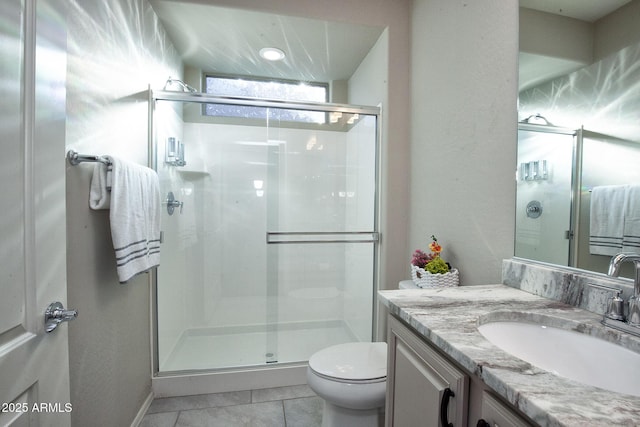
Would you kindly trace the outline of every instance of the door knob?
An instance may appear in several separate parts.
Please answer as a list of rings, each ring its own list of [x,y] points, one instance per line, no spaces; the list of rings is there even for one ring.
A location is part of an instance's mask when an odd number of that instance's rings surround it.
[[[76,318],[78,314],[77,310],[65,310],[63,305],[59,302],[54,302],[49,305],[45,311],[45,331],[48,333],[52,331],[57,328],[60,323],[72,320]]]

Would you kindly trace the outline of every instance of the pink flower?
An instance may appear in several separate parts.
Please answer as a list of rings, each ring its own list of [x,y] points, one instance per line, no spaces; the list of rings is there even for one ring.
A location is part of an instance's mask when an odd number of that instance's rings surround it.
[[[417,267],[424,268],[425,265],[433,259],[435,258],[435,254],[428,254],[419,249],[416,249],[413,255],[412,259],[411,264]]]

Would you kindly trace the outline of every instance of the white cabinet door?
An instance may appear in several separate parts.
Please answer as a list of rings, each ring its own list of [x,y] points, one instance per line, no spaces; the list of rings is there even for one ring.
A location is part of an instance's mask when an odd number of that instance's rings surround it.
[[[448,401],[446,408],[446,419],[454,426],[466,426],[467,420],[468,376],[432,348],[400,322],[389,315],[389,350],[387,386],[386,425],[390,427],[415,427],[419,426],[436,427],[441,426],[441,406]],[[454,394],[447,399],[446,390],[451,390]]]
[[[54,301],[66,302],[66,249],[64,136],[65,122],[66,41],[64,1],[50,0],[1,0],[0,6],[0,197],[2,201],[0,222],[0,426],[69,426],[70,419],[67,326],[63,324],[50,334],[44,331],[44,313],[47,306]]]
[[[482,398],[482,418],[490,427],[532,427],[532,425],[526,421],[510,407],[503,403],[486,391],[484,391]]]

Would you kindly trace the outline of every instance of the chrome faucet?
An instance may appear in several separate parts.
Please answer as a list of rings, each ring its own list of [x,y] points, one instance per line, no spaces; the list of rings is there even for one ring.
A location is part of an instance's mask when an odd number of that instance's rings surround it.
[[[640,254],[636,253],[619,253],[611,258],[607,275],[618,278],[622,262],[633,262],[635,266],[634,294],[628,299],[629,308],[629,313],[627,319],[627,321],[631,326],[640,327]]]

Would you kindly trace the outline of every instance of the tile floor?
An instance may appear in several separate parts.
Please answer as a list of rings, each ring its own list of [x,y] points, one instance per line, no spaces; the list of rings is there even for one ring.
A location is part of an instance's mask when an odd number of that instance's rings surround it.
[[[263,427],[316,427],[321,425],[322,407],[322,400],[306,385],[255,390],[155,399],[139,427]]]

